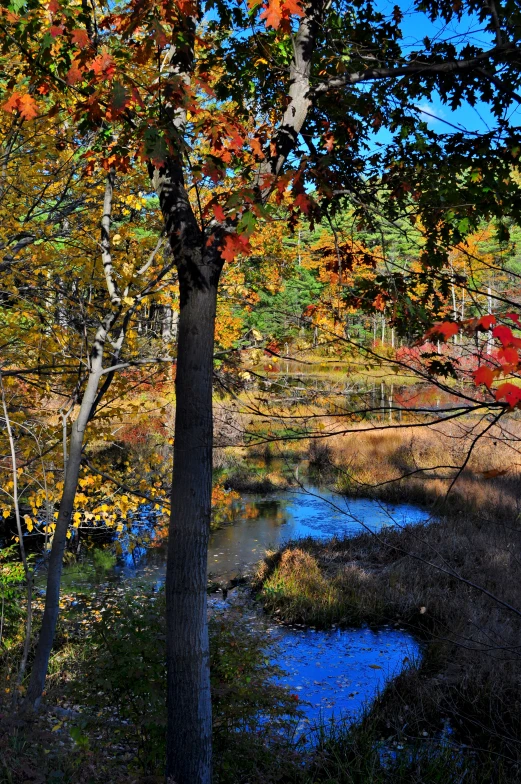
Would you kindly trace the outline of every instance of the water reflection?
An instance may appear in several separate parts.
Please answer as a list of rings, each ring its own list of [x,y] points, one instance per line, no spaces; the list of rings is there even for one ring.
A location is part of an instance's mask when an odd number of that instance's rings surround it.
[[[408,504],[391,505],[368,499],[347,499],[337,494],[314,487],[281,492],[262,499],[245,496],[244,501],[255,509],[256,516],[248,516],[238,520],[234,525],[216,531],[211,535],[208,561],[209,572],[219,576],[231,576],[245,570],[261,559],[266,549],[277,548],[286,541],[307,537],[318,539],[357,534],[365,530],[378,531],[387,526],[421,522],[428,518],[428,513]]]

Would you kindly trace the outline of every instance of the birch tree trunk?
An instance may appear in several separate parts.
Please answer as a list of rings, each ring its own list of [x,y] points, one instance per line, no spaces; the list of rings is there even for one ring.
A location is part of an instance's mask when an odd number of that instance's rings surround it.
[[[59,611],[60,590],[63,561],[68,529],[72,515],[80,471],[84,433],[96,399],[101,372],[104,346],[107,334],[108,323],[98,329],[91,355],[91,369],[78,415],[72,427],[64,484],[49,560],[44,613],[24,706],[27,711],[38,707],[44,688],[49,659],[52,648]]]

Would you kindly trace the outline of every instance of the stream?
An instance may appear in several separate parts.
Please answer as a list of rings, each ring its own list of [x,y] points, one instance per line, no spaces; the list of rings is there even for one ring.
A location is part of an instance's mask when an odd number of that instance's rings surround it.
[[[304,713],[304,723],[311,727],[334,720],[354,721],[362,709],[388,681],[419,656],[419,645],[411,635],[399,628],[385,627],[376,630],[367,628],[318,630],[312,628],[282,626],[270,620],[257,608],[232,591],[227,601],[242,607],[245,622],[264,628],[272,659],[286,674],[281,680],[300,700]],[[275,492],[265,496],[244,495],[241,500],[246,511],[232,524],[211,533],[208,560],[209,577],[222,582],[245,573],[260,560],[267,549],[275,549],[287,541],[305,537],[319,539],[356,534],[365,530],[378,531],[387,526],[421,522],[428,518],[428,513],[410,505],[390,505],[367,499],[348,499],[315,486],[289,491]],[[157,542],[155,546],[130,553],[124,548],[114,567],[101,573],[87,563],[81,570],[74,566],[64,568],[63,591],[71,591],[93,583],[136,580],[143,585],[160,585],[164,580],[166,564],[166,544]],[[210,603],[221,609],[226,605],[219,594],[210,597]]]

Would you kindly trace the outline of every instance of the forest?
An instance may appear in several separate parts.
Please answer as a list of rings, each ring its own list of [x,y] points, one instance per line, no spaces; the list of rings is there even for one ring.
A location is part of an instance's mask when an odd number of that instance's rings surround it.
[[[521,768],[521,4],[510,0],[0,0],[0,784],[14,784],[516,784]]]

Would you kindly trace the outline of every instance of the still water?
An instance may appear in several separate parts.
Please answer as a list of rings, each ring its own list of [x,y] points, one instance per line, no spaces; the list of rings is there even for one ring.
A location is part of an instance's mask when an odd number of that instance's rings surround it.
[[[386,682],[419,656],[419,646],[412,636],[398,628],[316,630],[307,628],[282,626],[269,621],[258,609],[252,610],[251,602],[244,602],[244,622],[261,626],[273,661],[287,674],[281,680],[299,699],[304,711],[304,725],[312,726],[335,719],[355,719],[364,705],[370,702]],[[417,523],[427,520],[427,513],[411,505],[390,505],[367,499],[347,499],[337,494],[313,486],[261,496],[245,495],[242,499],[244,512],[234,523],[212,533],[210,540],[208,563],[209,574],[213,579],[224,582],[251,569],[263,556],[267,549],[276,548],[285,542],[305,537],[320,539],[353,535],[365,530],[378,531],[387,526]],[[136,579],[143,584],[161,584],[165,578],[166,546],[159,542],[154,546],[129,553],[124,551],[111,571],[103,576],[104,581]],[[73,568],[64,573],[64,587],[69,590],[92,581],[94,574],[84,570],[81,577]],[[210,603],[222,608],[224,604],[220,596],[210,598]],[[242,601],[232,592],[228,600],[240,606]]]

